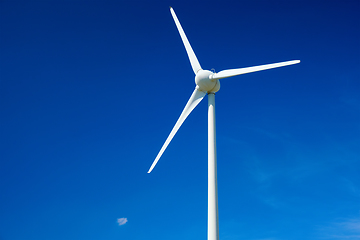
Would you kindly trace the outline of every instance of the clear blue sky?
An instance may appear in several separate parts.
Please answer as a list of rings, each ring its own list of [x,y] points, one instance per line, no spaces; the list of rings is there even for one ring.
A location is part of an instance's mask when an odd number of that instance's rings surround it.
[[[300,1],[67,1],[1,1],[0,8],[0,240],[76,240],[80,239],[135,240],[152,239],[163,240],[206,239],[207,207],[207,100],[203,101],[186,120],[151,174],[146,173],[194,89],[194,75],[168,7],[173,7],[203,68],[220,70],[299,59],[301,63],[297,65],[238,76],[221,81],[221,88],[217,95],[217,129],[220,238],[224,240],[273,240],[360,239],[360,0],[325,1],[321,0]]]

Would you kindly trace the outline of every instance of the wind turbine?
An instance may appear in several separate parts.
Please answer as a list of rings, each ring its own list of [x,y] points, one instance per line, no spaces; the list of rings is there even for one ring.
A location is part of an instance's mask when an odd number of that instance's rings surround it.
[[[220,88],[220,79],[231,77],[243,74],[280,67],[299,63],[301,60],[295,60],[277,63],[256,66],[243,68],[224,70],[217,73],[202,69],[198,60],[189,42],[177,17],[172,7],[170,7],[170,11],[177,27],[184,45],[193,70],[195,74],[195,79],[196,87],[176,123],[162,147],[151,166],[148,172],[149,174],[155,166],[170,142],[182,124],[195,107],[199,104],[206,94],[208,95],[208,240],[219,240],[218,209],[217,173],[217,171],[216,160],[217,162],[216,147],[215,111],[215,94]]]

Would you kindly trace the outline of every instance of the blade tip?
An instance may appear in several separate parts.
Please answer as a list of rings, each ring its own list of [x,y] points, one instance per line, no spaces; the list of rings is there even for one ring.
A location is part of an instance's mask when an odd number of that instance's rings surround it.
[[[151,173],[153,169],[153,166],[151,166],[147,173]]]

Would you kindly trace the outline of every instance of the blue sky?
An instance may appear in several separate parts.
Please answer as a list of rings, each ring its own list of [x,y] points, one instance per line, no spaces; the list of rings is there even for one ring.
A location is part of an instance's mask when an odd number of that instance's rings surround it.
[[[207,209],[207,100],[202,101],[184,123],[151,174],[146,173],[194,89],[194,75],[168,7],[173,7],[203,68],[221,70],[299,59],[301,64],[221,80],[221,90],[216,94],[220,236],[221,240],[242,240],[360,239],[360,29],[360,1],[294,1],[15,1],[2,1],[0,5],[0,234],[0,240],[121,239],[206,239]]]

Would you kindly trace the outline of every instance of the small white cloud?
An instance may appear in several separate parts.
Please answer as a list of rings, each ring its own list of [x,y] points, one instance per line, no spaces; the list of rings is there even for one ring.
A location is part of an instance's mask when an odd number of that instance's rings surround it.
[[[117,221],[119,225],[120,226],[125,224],[129,221],[128,220],[127,218],[118,218]]]

